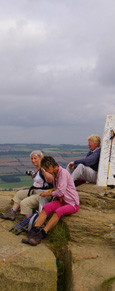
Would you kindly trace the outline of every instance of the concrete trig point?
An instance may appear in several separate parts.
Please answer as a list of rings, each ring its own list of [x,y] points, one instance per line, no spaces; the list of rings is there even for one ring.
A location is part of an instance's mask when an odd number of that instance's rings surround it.
[[[107,115],[106,120],[103,137],[101,150],[99,166],[98,171],[97,181],[97,185],[101,186],[114,185],[115,185],[115,138],[113,135],[115,132],[115,115]]]

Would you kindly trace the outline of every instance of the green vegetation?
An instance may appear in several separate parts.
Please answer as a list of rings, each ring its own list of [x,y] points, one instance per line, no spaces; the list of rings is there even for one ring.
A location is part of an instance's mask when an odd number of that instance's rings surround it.
[[[55,147],[54,149],[54,147],[50,147],[50,150],[51,151],[59,151],[60,149]],[[48,151],[49,149],[49,148],[43,148],[42,151]]]
[[[18,188],[25,187],[23,188],[32,186],[32,183],[26,183],[25,185],[25,182],[21,182],[19,183],[6,183],[3,185],[2,183],[2,188],[0,184],[0,187],[4,190],[10,190],[8,189],[12,190],[14,188]]]
[[[13,179],[13,175],[8,175],[11,176],[11,182],[7,183],[9,182],[4,182],[4,184],[1,178],[0,179],[0,188],[5,189],[3,190],[8,190],[13,188],[26,187],[30,187],[33,183],[31,178],[25,175],[24,176],[18,175],[20,176],[16,176],[19,180],[20,178],[20,181],[18,182],[15,181],[15,179],[14,177],[14,181]],[[14,176],[15,177],[15,175]]]
[[[112,287],[110,287],[115,280],[115,277],[111,277],[113,278],[110,278],[102,283],[101,287],[102,288],[97,291],[107,291],[112,290],[110,288]]]
[[[60,219],[57,225],[56,225],[54,229],[52,229],[48,235],[48,239],[50,243],[52,246],[53,250],[55,253],[56,257],[60,257],[65,249],[65,247],[67,244],[69,238],[65,228],[64,225]]]
[[[54,229],[52,229],[48,235],[48,237],[49,245],[51,249],[54,253],[57,259],[58,278],[57,287],[57,291],[64,291],[64,274],[65,264],[64,262],[65,252],[69,237],[68,238],[68,233],[67,233],[65,228],[64,225],[61,220],[57,224]]]

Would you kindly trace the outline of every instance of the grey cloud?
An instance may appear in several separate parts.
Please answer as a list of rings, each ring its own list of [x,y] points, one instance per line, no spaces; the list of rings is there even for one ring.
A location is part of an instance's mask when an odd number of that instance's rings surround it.
[[[93,132],[97,132],[102,136],[106,114],[114,114],[115,110],[114,92],[115,92],[114,78],[115,74],[114,70],[115,66],[114,55],[115,42],[113,33],[115,24],[114,16],[115,4],[113,0],[94,0],[68,1],[70,0],[59,1],[51,0],[47,1],[13,0],[5,1],[0,1],[1,8],[0,15],[0,62],[1,66],[0,73],[0,122],[1,126],[0,131],[3,140],[12,140],[15,132],[15,137],[18,142],[20,136],[21,142],[30,140],[30,132],[31,130],[32,139],[36,138],[36,130],[38,131],[40,140],[47,143],[51,140],[59,140],[59,143],[68,141],[75,142],[75,135],[79,136],[79,142],[85,142],[87,136]],[[10,135],[7,135],[8,127],[9,126]]]

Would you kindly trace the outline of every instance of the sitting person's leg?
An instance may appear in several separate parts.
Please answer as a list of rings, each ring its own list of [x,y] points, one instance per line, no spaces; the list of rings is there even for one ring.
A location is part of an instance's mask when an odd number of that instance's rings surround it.
[[[56,209],[55,212],[52,217],[48,222],[44,228],[44,231],[47,233],[57,224],[59,220],[62,216],[69,215],[75,213],[79,210],[79,205],[77,205],[74,207],[71,205],[69,204],[65,204],[67,205],[64,205]]]
[[[46,233],[44,229],[43,228],[40,232],[39,230],[40,228],[44,223],[48,215],[53,212],[59,207],[61,207],[61,204],[59,200],[57,200],[55,201],[49,202],[48,204],[44,205],[44,209],[41,211],[40,215],[39,215],[34,227],[33,228],[28,234],[27,237],[22,239],[22,242],[25,243],[33,245],[36,245],[42,241],[40,240],[44,238]],[[59,219],[56,213],[55,214],[54,218],[55,218],[56,225]],[[54,226],[54,221],[52,218],[51,223],[51,225],[52,223],[54,228],[55,224]],[[46,230],[47,232],[47,229]]]
[[[30,195],[32,196],[27,197],[21,201],[20,206],[20,213],[26,215],[26,217],[30,217],[28,216],[32,215],[33,211],[33,209],[38,209],[39,205],[39,200],[40,194],[42,190],[38,190],[34,191],[35,194]]]
[[[97,172],[92,169],[92,168],[84,166],[83,164],[79,164],[75,170],[73,171],[72,175],[73,181],[74,181],[80,178],[91,183],[96,183],[97,176]]]
[[[19,206],[18,209],[20,208],[20,204],[22,200],[26,198],[28,195],[28,189],[24,189],[17,191],[13,199],[14,203],[13,207],[14,205],[14,209],[16,204],[17,205]],[[16,211],[18,210],[16,209],[15,209]]]
[[[34,236],[30,238],[29,243],[30,244],[34,246],[35,246],[40,243],[43,238],[45,238],[45,236],[51,229],[55,227],[61,217],[65,215],[69,215],[74,213],[78,211],[79,209],[79,205],[77,205],[73,207],[72,205],[68,204],[64,205],[63,207],[61,203],[60,202],[60,207],[55,210],[55,212],[44,228],[40,231],[37,232]],[[36,222],[35,227],[38,225]],[[44,212],[46,211],[44,210],[43,210]],[[43,222],[42,220],[41,223]],[[45,216],[44,217],[45,219]]]
[[[57,208],[61,207],[61,204],[59,200],[54,201],[47,203],[49,204],[44,205],[44,208],[40,214],[35,224],[35,227],[40,228],[45,221],[48,215],[56,211]]]
[[[22,240],[22,242],[31,244],[31,245],[35,246],[41,242],[41,241],[50,230],[57,224],[59,220],[62,216],[72,214],[78,211],[79,209],[79,205],[74,206],[74,207],[71,205],[70,204],[62,205],[59,200],[51,202],[43,207],[46,209],[43,209],[37,220],[33,229],[33,232],[29,233],[28,232],[28,236]],[[44,223],[48,215],[49,214],[53,212],[55,212],[44,228],[40,231],[39,230],[40,226]]]
[[[19,210],[21,201],[26,197],[27,197],[28,193],[28,189],[23,190],[17,191],[13,199],[14,202],[12,207],[5,213],[1,213],[0,216],[0,217],[4,219],[13,220],[11,221],[15,220],[17,210],[18,211]]]
[[[57,214],[59,218],[59,219],[64,216],[76,213],[76,211],[77,213],[79,209],[79,205],[75,205],[74,208],[72,205],[68,204],[65,204],[59,208],[55,211]]]
[[[27,197],[21,201],[20,206],[20,210],[21,214],[27,215],[25,216],[28,217],[31,215],[32,215],[34,209],[37,210],[38,210],[40,201],[40,197],[41,198],[45,200],[44,205],[50,201],[51,200],[51,196],[43,197],[40,196],[40,195],[42,191],[41,189],[36,189],[38,190],[34,190],[33,194],[31,196]],[[42,206],[41,204],[40,211],[41,213]]]

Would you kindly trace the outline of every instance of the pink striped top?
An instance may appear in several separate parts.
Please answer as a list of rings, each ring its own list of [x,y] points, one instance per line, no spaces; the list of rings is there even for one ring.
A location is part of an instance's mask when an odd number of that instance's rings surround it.
[[[71,206],[79,205],[79,199],[78,192],[77,192],[72,178],[69,172],[65,169],[60,166],[59,165],[59,170],[58,175],[55,182],[55,175],[54,178],[54,191],[52,193],[53,199],[54,201],[56,197],[63,198],[64,201],[68,204],[73,205]]]

